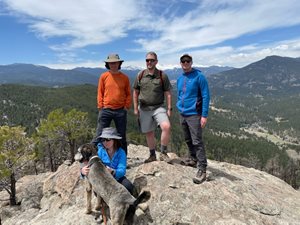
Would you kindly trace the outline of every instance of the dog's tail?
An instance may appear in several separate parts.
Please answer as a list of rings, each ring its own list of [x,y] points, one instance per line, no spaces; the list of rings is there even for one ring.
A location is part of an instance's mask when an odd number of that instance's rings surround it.
[[[127,223],[128,224],[133,224],[133,220],[136,209],[139,204],[148,201],[150,199],[151,195],[149,191],[143,191],[136,199],[132,205],[130,205],[127,211],[126,215],[125,220]]]

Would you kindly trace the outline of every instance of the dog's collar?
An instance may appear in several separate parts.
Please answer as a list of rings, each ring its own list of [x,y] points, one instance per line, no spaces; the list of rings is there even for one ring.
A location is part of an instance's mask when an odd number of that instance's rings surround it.
[[[101,159],[97,156],[92,156],[94,157],[91,157],[88,163],[88,167],[91,167],[95,162],[96,161],[92,159],[97,158],[100,160]]]

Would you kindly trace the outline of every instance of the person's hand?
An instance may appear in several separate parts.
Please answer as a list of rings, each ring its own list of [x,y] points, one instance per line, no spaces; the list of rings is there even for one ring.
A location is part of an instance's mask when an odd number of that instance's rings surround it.
[[[90,168],[88,166],[84,166],[81,170],[82,175],[87,176],[88,176]]]
[[[139,115],[139,110],[138,109],[134,109],[134,115],[138,115],[137,116]]]
[[[206,125],[207,121],[207,117],[201,117],[201,128],[204,128]]]

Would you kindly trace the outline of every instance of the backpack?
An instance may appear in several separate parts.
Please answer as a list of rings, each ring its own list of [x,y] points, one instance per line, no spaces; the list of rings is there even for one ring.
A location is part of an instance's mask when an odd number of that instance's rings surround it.
[[[155,78],[158,79],[160,79],[160,83],[163,89],[164,87],[164,83],[162,77],[162,72],[163,71],[159,70],[159,78]],[[138,76],[138,81],[140,82],[143,77],[144,74],[146,70],[143,70]]]

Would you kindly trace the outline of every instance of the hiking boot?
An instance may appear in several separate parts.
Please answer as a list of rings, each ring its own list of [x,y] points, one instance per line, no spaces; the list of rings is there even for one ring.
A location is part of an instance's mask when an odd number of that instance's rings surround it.
[[[165,161],[165,162],[169,161],[169,158],[166,152],[160,152],[159,159],[161,161]]]
[[[150,157],[143,162],[145,163],[149,163],[157,160],[156,157],[156,155],[150,155]]]
[[[193,182],[196,184],[200,184],[206,180],[206,171],[199,169],[196,175],[193,179]]]

